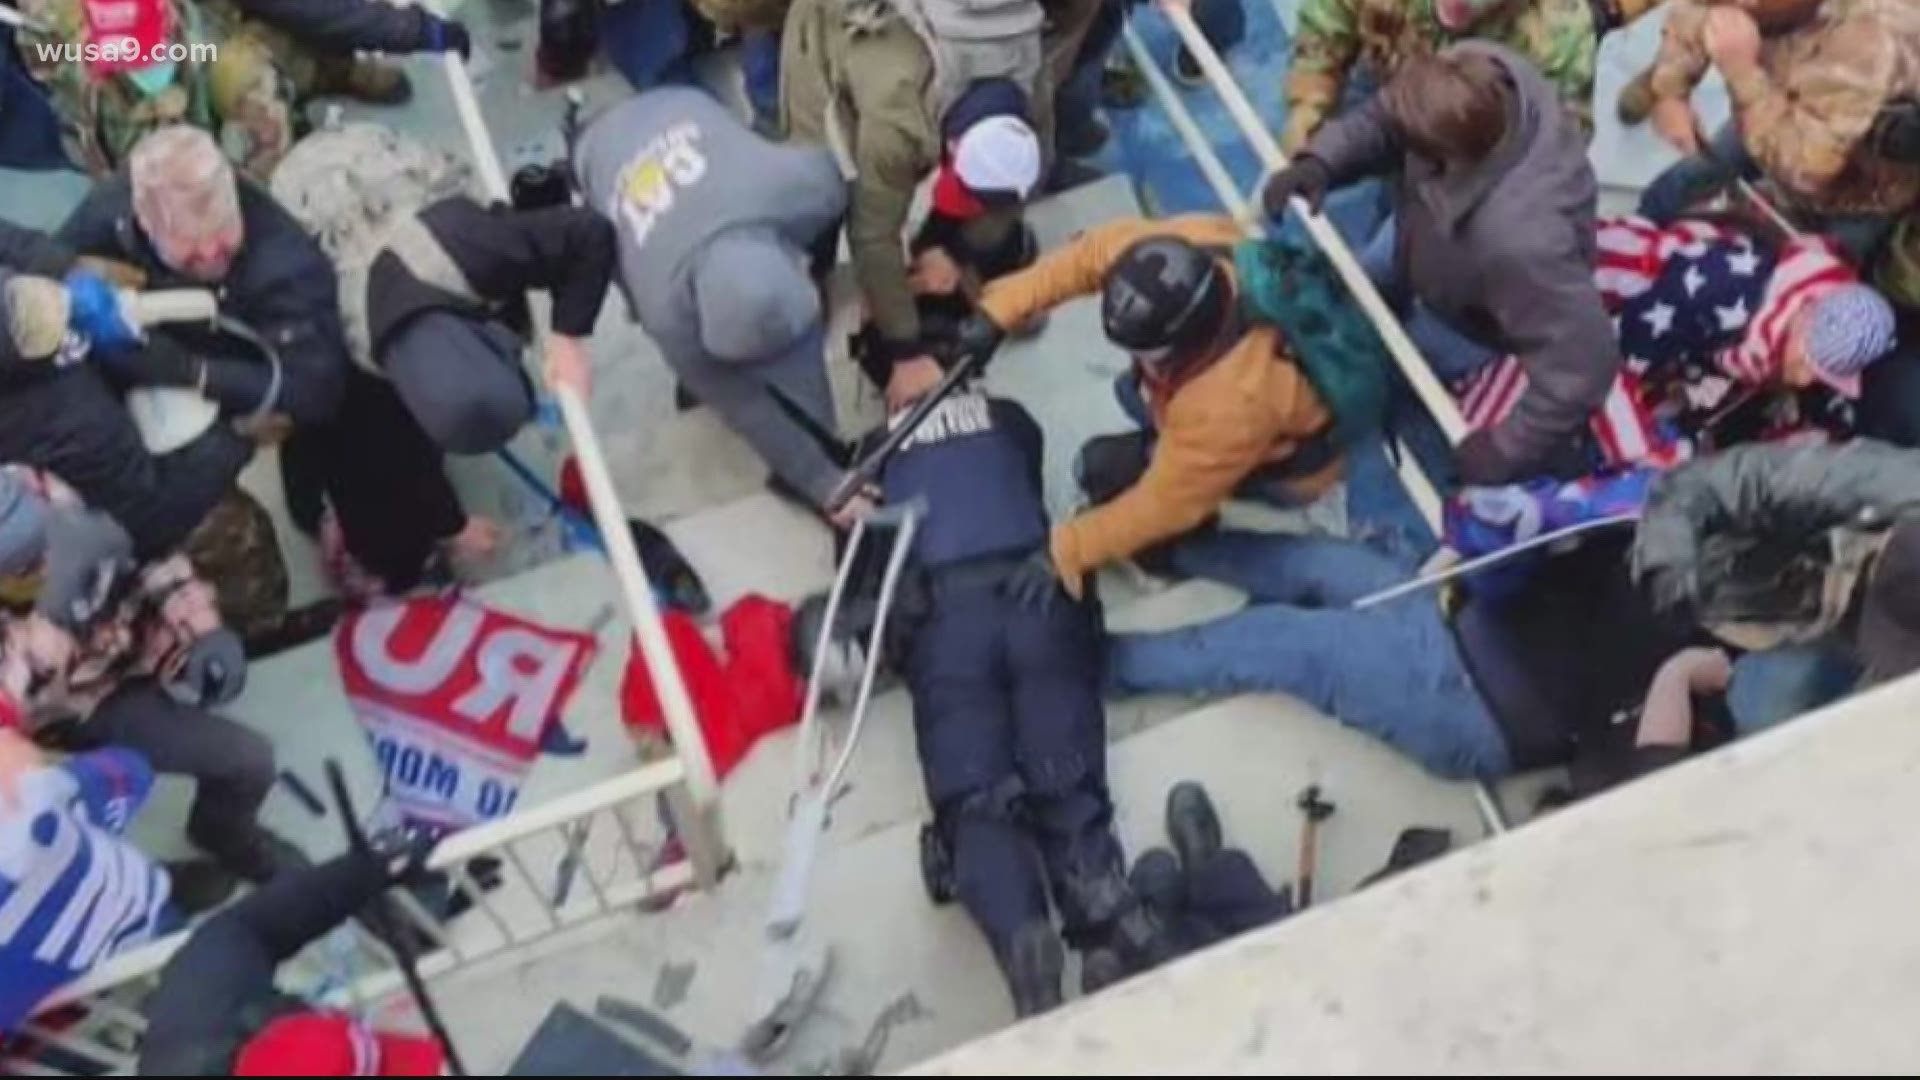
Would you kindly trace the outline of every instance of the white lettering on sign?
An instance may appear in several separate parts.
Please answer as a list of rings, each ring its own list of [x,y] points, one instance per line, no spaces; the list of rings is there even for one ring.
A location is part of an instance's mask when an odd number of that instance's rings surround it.
[[[355,624],[351,642],[354,657],[371,678],[393,692],[404,694],[423,694],[440,687],[463,659],[483,620],[482,609],[464,604],[454,606],[420,657],[410,661],[393,656],[389,646],[392,636],[408,609],[406,605],[394,604],[369,610]]]
[[[481,644],[475,660],[481,680],[454,703],[455,710],[478,721],[511,701],[512,709],[507,728],[513,736],[529,741],[538,740],[574,657],[575,648],[522,629],[508,628],[493,632]]]

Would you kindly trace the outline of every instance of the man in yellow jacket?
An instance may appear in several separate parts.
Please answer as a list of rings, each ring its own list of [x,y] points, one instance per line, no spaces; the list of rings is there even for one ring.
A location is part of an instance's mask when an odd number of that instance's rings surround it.
[[[989,347],[1004,333],[1076,297],[1100,293],[1105,335],[1133,356],[1147,430],[1130,439],[1134,462],[1122,484],[1089,477],[1092,442],[1081,454],[1081,482],[1100,504],[1053,527],[1048,548],[1052,567],[1070,593],[1080,596],[1086,575],[1109,562],[1132,557],[1202,526],[1224,501],[1237,494],[1297,503],[1317,497],[1339,478],[1340,460],[1330,438],[1333,417],[1294,362],[1278,330],[1240,319],[1230,251],[1243,232],[1225,216],[1190,216],[1164,220],[1124,219],[1088,231],[1026,268],[988,284],[979,302],[980,314],[964,336]]]

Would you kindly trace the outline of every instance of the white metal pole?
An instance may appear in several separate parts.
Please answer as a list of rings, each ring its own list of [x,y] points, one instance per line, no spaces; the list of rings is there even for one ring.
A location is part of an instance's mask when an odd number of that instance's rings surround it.
[[[627,614],[659,698],[675,750],[684,764],[688,788],[700,812],[713,814],[717,796],[717,780],[699,723],[663,626],[652,589],[633,539],[584,402],[568,387],[553,387],[587,492],[592,513],[616,577]],[[441,54],[449,88],[483,183],[492,197],[505,201],[510,195],[491,136],[483,120],[465,63],[459,55],[450,52]]]
[[[1301,214],[1308,230],[1374,324],[1400,368],[1451,444],[1460,442],[1469,431],[1455,401],[1437,379],[1337,230],[1324,216],[1309,211],[1303,202],[1296,201],[1293,208]],[[1287,158],[1192,17],[1186,0],[1169,0],[1161,7],[1270,173],[1286,167]]]

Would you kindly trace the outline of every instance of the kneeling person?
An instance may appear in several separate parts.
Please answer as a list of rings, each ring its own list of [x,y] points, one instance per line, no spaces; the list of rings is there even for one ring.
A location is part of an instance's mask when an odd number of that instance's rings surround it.
[[[1047,525],[1040,483],[1041,435],[1030,415],[1011,402],[962,391],[940,405],[889,463],[882,478],[886,501],[897,505],[923,499],[928,509],[908,559],[913,580],[890,620],[890,649],[910,688],[923,775],[934,812],[933,840],[949,854],[953,889],[992,945],[1022,1017],[1059,1004],[1064,949],[1049,912],[1049,893],[1058,905],[1065,942],[1084,952],[1113,949],[1124,967],[1137,968],[1152,958],[1157,930],[1128,889],[1105,779],[1105,729],[1098,674],[1101,666],[1098,611],[1092,602],[1069,599],[1044,563]]]

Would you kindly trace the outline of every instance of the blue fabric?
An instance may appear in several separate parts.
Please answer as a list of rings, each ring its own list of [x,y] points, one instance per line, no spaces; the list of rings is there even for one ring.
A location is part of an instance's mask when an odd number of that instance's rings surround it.
[[[1695,205],[1718,194],[1740,177],[1755,179],[1759,174],[1757,166],[1746,150],[1735,125],[1729,121],[1707,141],[1706,152],[1685,157],[1661,172],[1644,190],[1638,208],[1639,214],[1665,226],[1682,217]]]
[[[1026,449],[1011,425],[1017,422],[1011,403],[993,403],[979,394],[955,393],[928,414],[915,433],[887,463],[881,479],[889,503],[905,503],[924,497],[929,510],[914,540],[914,560],[921,568],[934,568],[987,556],[1032,551],[1046,542],[1047,522]]]
[[[1063,595],[1047,613],[1034,612],[1003,595],[999,581],[972,573],[965,583],[947,586],[937,573],[930,584],[931,613],[913,629],[904,674],[912,697],[916,740],[928,797],[952,847],[956,885],[961,901],[1002,955],[1015,930],[1047,913],[1047,879],[1060,906],[1069,941],[1093,932],[1088,913],[1073,910],[1069,884],[1088,874],[1121,872],[1121,852],[1111,830],[1111,805],[1106,793],[1104,709],[1100,696],[1098,619],[1090,605],[1069,603]]]
[[[1194,21],[1213,48],[1223,55],[1242,42],[1247,32],[1247,17],[1242,0],[1194,0],[1191,11]]]
[[[1102,0],[1101,6],[1088,30],[1068,76],[1055,93],[1056,126],[1061,132],[1077,130],[1094,123],[1100,105],[1104,70],[1109,57],[1120,38],[1125,25],[1124,0]]]
[[[1386,742],[1442,777],[1496,777],[1510,770],[1510,755],[1501,731],[1472,684],[1432,594],[1422,593],[1359,612],[1350,607],[1358,599],[1410,578],[1411,567],[1359,543],[1329,538],[1222,531],[1184,541],[1173,551],[1173,563],[1181,572],[1238,586],[1250,594],[1252,605],[1235,615],[1167,632],[1118,635],[1111,639],[1109,659],[1111,684],[1125,692],[1284,692]]]
[[[76,756],[60,766],[29,770],[18,784],[19,803],[0,825],[0,889],[0,1031],[15,1031],[41,998],[120,950],[146,942],[176,921],[165,910],[169,882],[164,871],[120,836],[150,792],[154,775],[144,758],[128,750],[112,749]]]
[[[748,31],[742,35],[741,62],[747,98],[758,122],[776,124],[780,116],[779,85],[781,38],[778,31]]]
[[[691,62],[694,54],[693,27],[696,16],[686,0],[631,0],[625,3],[606,5],[601,8],[600,29],[602,48],[609,62],[639,91],[667,84],[699,85]]]
[[[1751,735],[1831,703],[1851,693],[1859,683],[1862,670],[1846,649],[1837,643],[1823,642],[1800,646],[1789,646],[1743,656],[1735,662],[1726,700],[1739,736]]]
[[[1658,368],[1707,358],[1741,342],[1751,322],[1760,311],[1777,259],[1759,250],[1750,238],[1743,237],[1676,251],[1651,287],[1622,306],[1617,325],[1623,353],[1637,369]]]
[[[0,167],[33,170],[67,169],[72,167],[62,147],[58,118],[43,90],[26,71],[17,54],[14,31],[0,26]]]

